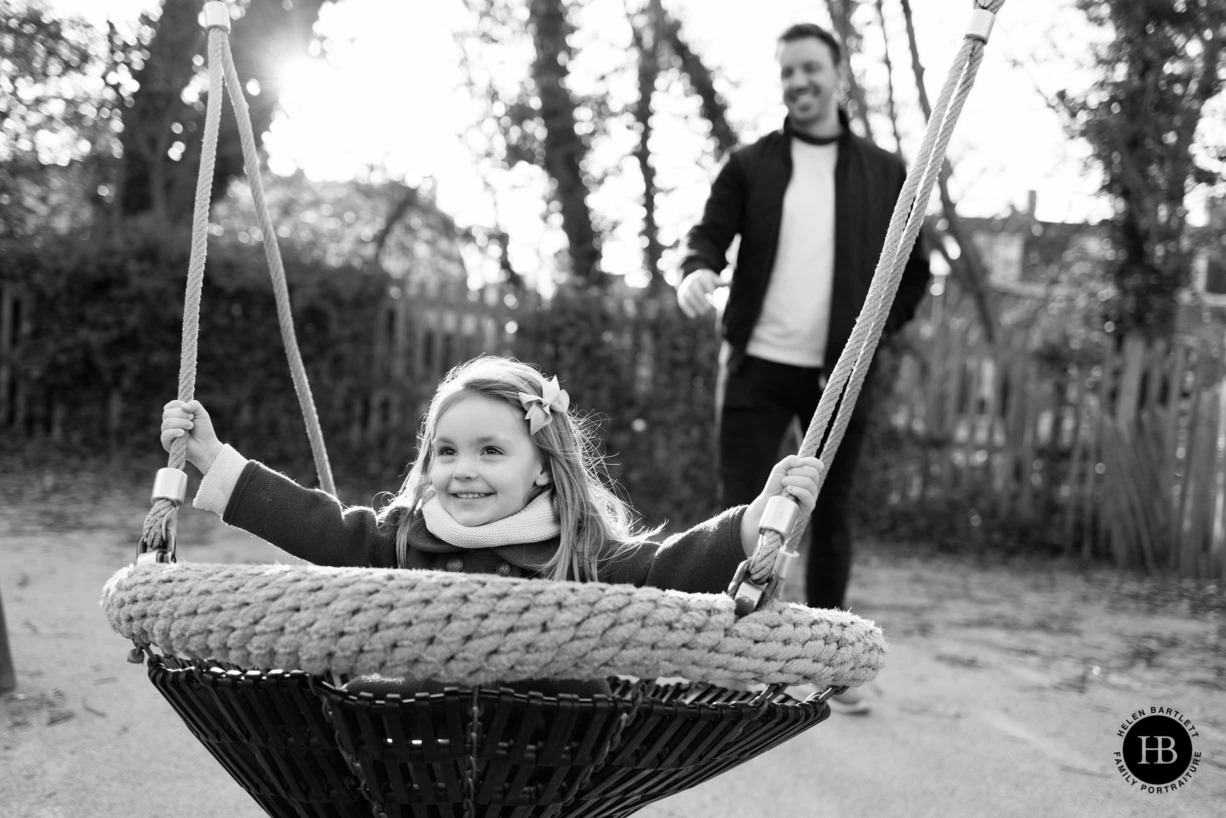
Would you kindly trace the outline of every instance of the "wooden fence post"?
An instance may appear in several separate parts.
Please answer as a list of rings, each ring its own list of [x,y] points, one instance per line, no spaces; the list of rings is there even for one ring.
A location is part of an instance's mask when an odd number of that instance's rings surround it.
[[[2,599],[0,599],[0,694],[6,693],[16,688],[16,675],[8,643],[8,639],[4,616]]]

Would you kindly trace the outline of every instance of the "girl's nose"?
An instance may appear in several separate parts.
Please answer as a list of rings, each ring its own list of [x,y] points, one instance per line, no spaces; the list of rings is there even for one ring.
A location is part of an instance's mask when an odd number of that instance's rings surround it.
[[[471,458],[465,457],[460,457],[456,463],[452,474],[458,479],[471,479],[475,477],[477,473],[475,462]]]

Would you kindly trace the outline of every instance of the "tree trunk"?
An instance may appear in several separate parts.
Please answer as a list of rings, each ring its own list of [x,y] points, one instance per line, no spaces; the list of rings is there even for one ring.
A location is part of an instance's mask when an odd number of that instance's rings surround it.
[[[635,156],[643,181],[643,208],[644,261],[649,277],[649,286],[652,291],[662,290],[667,286],[660,264],[663,253],[656,217],[655,199],[657,192],[654,167],[649,145],[652,132],[653,95],[660,72],[660,35],[663,30],[663,8],[660,0],[651,0],[642,14],[630,14],[632,34],[638,58],[638,96],[634,108],[639,140],[635,150]]]
[[[942,163],[938,178],[939,195],[948,226],[947,232],[961,248],[958,263],[952,266],[970,292],[978,308],[986,339],[990,343],[994,343],[999,334],[999,327],[991,297],[985,286],[986,273],[977,249],[964,230],[948,188],[948,180],[952,171],[951,165],[946,158]],[[924,83],[924,69],[920,58],[909,0],[901,0],[901,6],[904,16],[913,71],[918,95],[925,121],[931,121],[932,110]]]
[[[691,85],[701,102],[701,112],[710,124],[712,136],[715,140],[717,158],[731,150],[738,143],[738,137],[727,116],[727,105],[716,89],[712,74],[700,57],[689,46],[682,35],[680,23],[661,7],[661,36],[680,63],[681,70],[688,78]]]
[[[884,63],[886,71],[887,89],[887,111],[896,146],[895,154],[902,157],[902,146],[896,102],[896,91],[893,79],[893,67],[890,52],[890,42],[888,34],[883,0],[875,0],[875,6],[882,37],[883,45]]]
[[[174,224],[191,222],[206,111],[203,102],[186,104],[181,96],[198,72],[193,59],[207,53],[207,32],[199,25],[200,0],[165,0],[143,65],[132,73],[138,87],[123,118],[124,130],[121,139],[124,165],[120,185],[122,214],[128,217],[150,212]],[[280,91],[274,80],[283,61],[306,53],[321,6],[330,0],[296,0],[292,4],[274,0],[253,0],[244,15],[233,21],[229,38],[237,74],[248,90],[246,97],[258,147],[279,105]],[[233,115],[222,115],[211,198],[214,202],[225,194],[232,180],[244,172],[241,142]],[[182,148],[171,153],[177,141]],[[259,83],[257,94],[251,80]]]
[[[131,106],[123,117],[124,128],[121,137],[123,156],[121,191],[122,212],[126,216],[152,212],[173,221],[190,220],[191,204],[171,218],[166,199],[167,166],[176,164],[167,154],[176,137],[171,127],[175,123],[182,124],[185,133],[195,132],[203,114],[184,104],[180,96],[196,72],[191,58],[200,52],[205,41],[205,33],[198,25],[199,3],[194,0],[165,0],[155,33],[147,48],[148,56],[142,66],[132,74],[138,86],[133,95]]]
[[[508,284],[518,290],[526,289],[526,284],[523,275],[516,270],[510,259],[510,236],[504,229],[499,211],[497,191],[488,173],[480,173],[482,184],[493,210],[493,220],[486,233],[487,240],[497,249],[499,269]],[[478,82],[474,69],[475,58],[469,53],[468,37],[457,37],[461,55],[461,68],[464,73],[465,83],[474,97],[484,98],[486,120],[496,123],[500,118],[498,112],[503,111],[508,107],[494,84]],[[465,7],[474,20],[488,21],[493,15],[491,6],[487,3],[478,6],[470,0],[463,0]],[[488,145],[488,156],[503,167],[508,166],[505,141],[500,147],[491,135]],[[505,132],[500,125],[497,130],[505,137]]]
[[[387,245],[388,240],[396,226],[417,206],[420,197],[417,188],[402,183],[395,186],[399,188],[398,193],[393,200],[383,221],[383,225],[371,242],[374,248],[372,261],[375,266],[381,267],[383,261],[382,257]]]
[[[591,212],[587,204],[588,186],[582,170],[582,161],[587,149],[575,126],[575,104],[566,86],[567,64],[572,55],[566,39],[569,29],[562,0],[530,0],[529,18],[536,54],[532,69],[540,100],[540,114],[545,125],[544,155],[545,167],[554,184],[553,197],[560,207],[563,231],[567,237],[574,275],[580,283],[600,284],[600,250]]]
[[[851,15],[857,0],[826,0],[829,13],[838,38],[843,43],[844,59],[847,66],[849,114],[854,121],[859,121],[864,131],[864,135],[871,141],[875,141],[871,125],[868,118],[868,107],[863,89],[851,67],[851,55],[860,51],[860,39],[851,22]]]

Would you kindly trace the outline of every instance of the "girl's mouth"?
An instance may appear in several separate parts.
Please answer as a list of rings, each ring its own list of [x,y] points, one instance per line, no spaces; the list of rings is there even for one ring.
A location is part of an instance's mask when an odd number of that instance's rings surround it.
[[[457,499],[462,500],[479,500],[493,495],[490,493],[464,492],[460,492],[458,493],[453,493],[452,496]]]

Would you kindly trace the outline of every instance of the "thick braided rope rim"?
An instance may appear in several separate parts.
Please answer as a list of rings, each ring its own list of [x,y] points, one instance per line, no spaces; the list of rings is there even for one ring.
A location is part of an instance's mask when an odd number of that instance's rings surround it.
[[[207,249],[209,207],[223,99],[228,88],[239,129],[245,168],[251,190],[273,287],[279,324],[293,382],[305,423],[321,487],[335,495],[333,479],[314,402],[294,331],[286,279],[275,231],[264,196],[259,159],[248,107],[234,63],[226,29],[210,25],[208,32],[209,78],[205,127],[194,205],[192,239],[186,290],[177,399],[187,402],[193,398],[196,376],[200,311]],[[142,542],[151,550],[164,549],[169,539],[178,503],[164,499],[156,499],[143,525]],[[186,460],[186,438],[174,440],[168,459],[168,467],[182,470]]]
[[[834,368],[799,450],[800,455],[818,455],[827,466],[832,462],[848,424],[871,363],[912,248],[921,229],[932,190],[938,179],[950,138],[982,62],[987,33],[967,32],[930,118],[921,147],[900,192],[866,300],[847,343]],[[772,573],[780,550],[797,542],[809,520],[799,514],[785,542],[783,535],[769,530],[762,535],[750,561],[749,576],[754,582],[765,584]],[[974,0],[973,13],[995,15],[1005,0]],[[818,491],[823,485],[828,469],[819,476]]]
[[[680,676],[694,681],[855,686],[873,679],[884,664],[885,642],[879,627],[850,613],[775,602],[739,619],[727,594],[692,594],[626,585],[531,580],[417,570],[268,565],[168,564],[126,567],[113,576],[103,591],[103,606],[112,628],[141,645],[157,645],[164,653],[229,662],[248,668],[297,668],[313,674],[375,674],[469,685],[542,678],[571,679],[628,675],[649,678]]]

